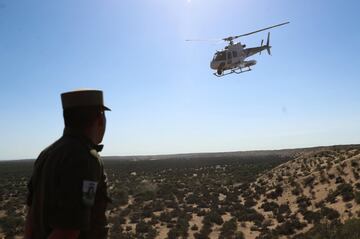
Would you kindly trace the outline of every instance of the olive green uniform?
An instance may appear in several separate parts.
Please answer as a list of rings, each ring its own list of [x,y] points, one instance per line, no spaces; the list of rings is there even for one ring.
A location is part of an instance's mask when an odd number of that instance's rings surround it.
[[[35,162],[33,174],[29,183],[29,191],[27,203],[31,209],[34,238],[39,239],[47,238],[51,233],[54,228],[80,230],[80,239],[99,239],[106,238],[107,232],[107,225],[105,213],[107,203],[111,200],[107,197],[107,181],[102,162],[97,152],[102,150],[102,145],[94,145],[91,141],[76,130],[65,129],[62,137],[43,151]]]

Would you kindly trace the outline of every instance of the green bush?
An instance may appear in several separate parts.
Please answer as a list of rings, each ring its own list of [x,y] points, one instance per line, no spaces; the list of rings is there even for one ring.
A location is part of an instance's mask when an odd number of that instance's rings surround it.
[[[355,202],[358,204],[360,204],[360,192],[358,191],[356,191],[355,194]]]
[[[321,214],[319,212],[309,211],[305,211],[303,214],[305,220],[306,220],[310,223],[318,223],[321,219]]]
[[[335,210],[327,207],[323,207],[320,212],[322,217],[324,217],[331,221],[332,220],[334,220],[340,217],[340,214]]]
[[[145,221],[141,220],[136,226],[136,233],[140,234],[145,233],[147,233],[149,231],[150,227]]]
[[[275,202],[264,202],[261,206],[262,209],[266,212],[272,211],[275,215],[277,211],[278,211],[279,207],[279,205]]]
[[[350,239],[359,239],[360,237],[360,220],[358,219],[350,219],[345,222],[345,223],[340,229],[337,238]]]
[[[218,238],[230,238],[230,236],[234,235],[237,228],[237,225],[235,217],[230,220],[225,222],[222,227],[221,230],[220,237]]]
[[[235,233],[235,239],[245,239],[244,234],[240,231],[239,231]]]
[[[296,236],[295,239],[359,239],[360,237],[360,219],[349,219],[343,224],[341,224],[338,220],[334,220],[329,223],[317,224],[309,231],[307,233],[299,235]]]
[[[223,220],[221,216],[218,212],[214,211],[209,212],[204,218],[204,221],[207,221],[211,223],[215,223],[215,224],[219,225],[223,224]]]

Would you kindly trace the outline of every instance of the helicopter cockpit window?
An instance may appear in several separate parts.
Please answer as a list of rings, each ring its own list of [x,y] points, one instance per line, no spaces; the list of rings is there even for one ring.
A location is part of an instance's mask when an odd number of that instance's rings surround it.
[[[215,61],[219,61],[226,60],[226,56],[225,52],[219,52],[215,54],[214,59]]]
[[[234,51],[232,52],[233,56],[233,57],[237,57],[238,55],[236,51]]]

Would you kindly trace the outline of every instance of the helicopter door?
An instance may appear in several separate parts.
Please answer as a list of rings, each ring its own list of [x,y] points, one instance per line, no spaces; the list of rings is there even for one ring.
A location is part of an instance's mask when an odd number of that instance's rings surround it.
[[[232,55],[231,51],[228,51],[227,54],[227,64],[232,64]]]

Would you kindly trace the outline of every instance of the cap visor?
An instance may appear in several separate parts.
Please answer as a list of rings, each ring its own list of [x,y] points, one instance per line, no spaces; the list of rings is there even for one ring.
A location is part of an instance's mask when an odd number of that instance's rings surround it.
[[[111,109],[105,106],[103,106],[103,109],[106,111],[111,111]]]

